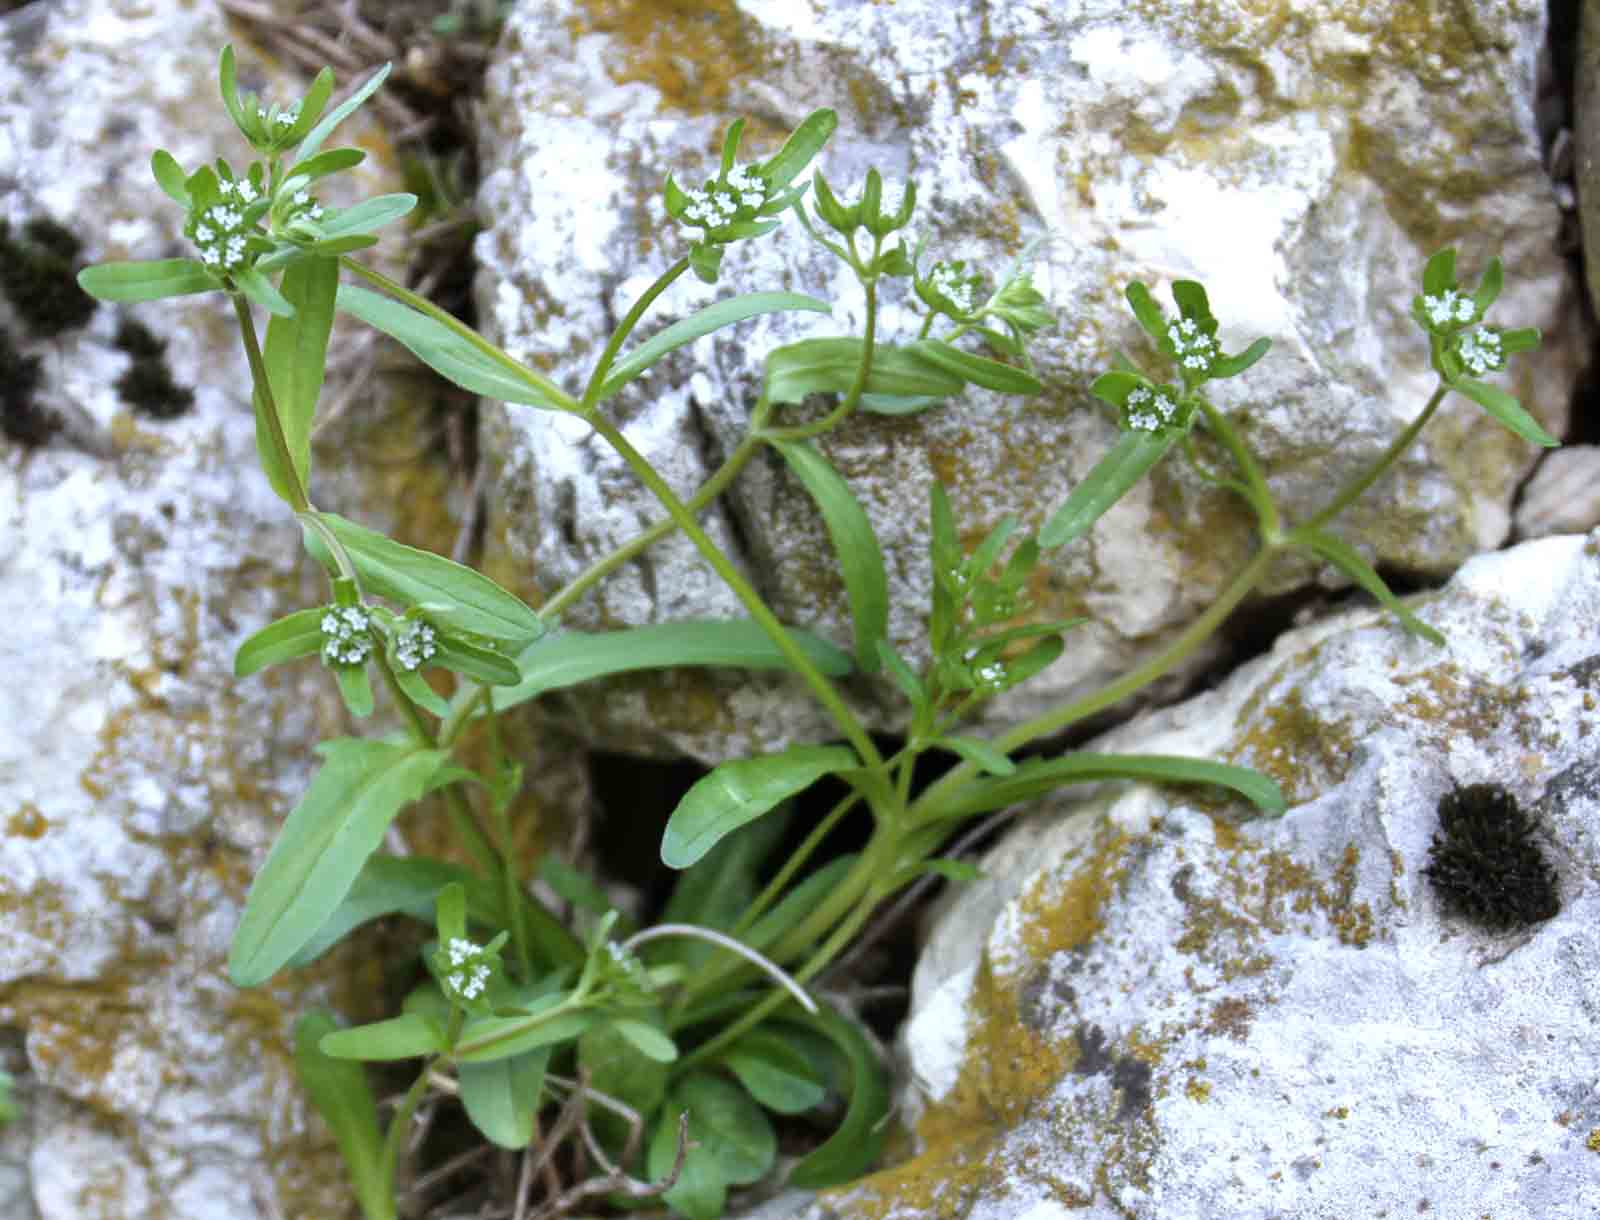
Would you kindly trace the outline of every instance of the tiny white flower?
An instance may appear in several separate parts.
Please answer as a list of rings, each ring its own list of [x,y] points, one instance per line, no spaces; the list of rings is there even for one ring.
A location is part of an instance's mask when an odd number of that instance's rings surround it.
[[[249,181],[241,180],[234,184],[235,192],[242,201],[248,203],[254,200],[258,193],[253,185]]]
[[[1469,298],[1462,296],[1453,289],[1449,289],[1440,294],[1425,296],[1423,300],[1424,310],[1431,322],[1436,325],[1445,325],[1453,322],[1463,324],[1471,322],[1476,315],[1475,303]]]
[[[431,626],[423,622],[411,622],[397,636],[395,648],[396,661],[406,670],[415,671],[436,654],[436,633]]]
[[[1155,431],[1173,418],[1177,406],[1164,391],[1153,390],[1145,386],[1139,386],[1130,393],[1126,401],[1129,425],[1138,430]]]
[[[1458,352],[1462,361],[1472,373],[1479,375],[1499,370],[1505,363],[1499,334],[1482,327],[1462,336],[1458,344]]]

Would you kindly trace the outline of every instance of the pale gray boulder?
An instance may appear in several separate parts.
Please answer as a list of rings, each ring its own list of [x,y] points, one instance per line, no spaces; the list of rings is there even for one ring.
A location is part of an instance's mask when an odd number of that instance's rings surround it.
[[[891,637],[915,657],[927,603],[926,517],[930,481],[950,487],[963,533],[975,540],[1009,512],[1036,528],[1111,444],[1114,428],[1086,391],[1119,348],[1147,354],[1121,293],[1129,279],[1205,281],[1229,351],[1267,335],[1274,350],[1242,379],[1214,387],[1218,405],[1242,411],[1242,427],[1290,515],[1305,515],[1395,436],[1432,391],[1426,342],[1406,314],[1428,254],[1454,243],[1470,282],[1492,253],[1506,258],[1509,287],[1493,319],[1547,330],[1545,350],[1520,361],[1506,383],[1557,434],[1578,355],[1565,272],[1550,243],[1560,216],[1541,162],[1532,98],[1545,9],[1533,0],[1479,0],[1448,20],[1406,4],[1241,6],[1188,0],[1129,6],[1089,0],[1047,6],[845,3],[804,7],[745,0],[722,11],[645,18],[560,0],[520,5],[492,68],[484,119],[480,304],[490,334],[576,392],[613,323],[689,243],[666,219],[659,194],[667,170],[692,186],[713,172],[722,129],[747,114],[746,157],[760,158],[813,107],[835,107],[840,129],[818,164],[849,198],[871,164],[896,188],[915,178],[928,259],[968,257],[998,276],[1029,239],[1048,235],[1034,268],[1061,321],[1035,347],[1048,390],[1031,402],[971,391],[954,406],[912,418],[859,417],[822,447],[853,484],[885,544],[892,591]],[[991,705],[990,723],[1002,724],[1117,675],[1162,645],[1207,605],[1249,551],[1252,530],[1241,506],[1174,460],[1132,493],[1086,540],[1055,555],[1034,592],[1042,618],[1087,611],[1095,620],[1045,676]],[[769,349],[805,335],[856,332],[863,302],[851,278],[790,222],[775,237],[732,247],[716,289],[680,280],[640,334],[734,292],[789,288],[840,301],[831,320],[803,314],[764,318],[688,347],[611,402],[629,437],[686,496],[738,441]],[[523,407],[491,408],[483,435],[498,472],[492,539],[542,597],[662,515],[614,455],[575,422]],[[1447,405],[1419,448],[1339,525],[1378,563],[1436,577],[1508,536],[1512,495],[1535,455],[1467,403]],[[663,682],[637,676],[582,696],[590,734],[614,748],[718,758],[828,732],[797,685],[675,675]],[[787,473],[761,459],[702,520],[785,618],[848,642],[847,610],[819,516]],[[741,613],[686,542],[674,537],[632,563],[567,614],[569,625],[592,628]],[[881,686],[860,687],[863,713],[890,729],[900,714]],[[1330,574],[1288,562],[1271,579],[1281,593]],[[889,294],[882,321],[890,336],[907,318],[904,300]]]
[[[297,528],[257,468],[247,369],[228,302],[216,294],[126,308],[101,305],[84,329],[32,340],[2,297],[0,321],[43,371],[36,401],[69,425],[37,448],[0,437],[0,845],[0,1064],[18,1077],[23,1117],[0,1133],[0,1215],[7,1220],[225,1220],[346,1215],[352,1196],[333,1140],[297,1086],[290,1061],[290,1028],[300,1010],[332,1003],[374,1017],[376,965],[354,953],[247,994],[226,983],[226,953],[253,871],[314,770],[313,744],[346,729],[341,704],[314,659],[242,681],[231,676],[236,645],[276,616],[327,597],[301,552]],[[150,177],[150,153],[164,145],[189,169],[223,154],[238,166],[245,151],[217,96],[217,55],[231,34],[213,5],[67,0],[29,5],[0,19],[0,215],[17,235],[27,220],[47,215],[82,239],[84,261],[183,255],[182,214]],[[316,491],[323,504],[447,551],[454,533],[437,468],[374,471],[345,455],[415,452],[419,437],[360,404],[348,413]],[[121,317],[137,317],[165,341],[174,381],[194,391],[193,409],[166,420],[135,413],[112,388],[130,362],[111,342]],[[264,74],[257,51],[239,46],[242,81],[274,98],[304,92],[307,77]],[[353,123],[348,131],[380,154],[362,189],[397,189],[381,134]]]
[[[1209,694],[1139,718],[1094,743],[1093,749],[1197,755],[1254,766],[1277,778],[1292,806],[1282,819],[1262,819],[1209,793],[1110,784],[1024,818],[938,920],[919,962],[902,1047],[906,1076],[900,1115],[919,1135],[920,1157],[828,1199],[834,1216],[1004,1218],[1070,1215],[1105,1220],[1429,1214],[1581,1220],[1600,1206],[1600,1056],[1591,1033],[1600,1002],[1600,774],[1593,759],[1595,642],[1600,621],[1600,536],[1550,538],[1471,560],[1419,613],[1449,638],[1444,650],[1404,635],[1391,620],[1362,609],[1292,632]],[[1496,930],[1462,916],[1428,875],[1442,797],[1473,784],[1500,784],[1528,814],[1555,885],[1554,917]],[[1527,871],[1490,892],[1536,893]]]

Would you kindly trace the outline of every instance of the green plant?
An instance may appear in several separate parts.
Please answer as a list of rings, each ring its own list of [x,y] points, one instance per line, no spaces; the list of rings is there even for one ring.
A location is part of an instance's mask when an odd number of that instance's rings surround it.
[[[1265,338],[1230,356],[1200,284],[1176,282],[1172,317],[1136,282],[1126,296],[1153,349],[1144,368],[1123,355],[1090,389],[1118,418],[1122,438],[1032,538],[1007,518],[968,554],[945,491],[931,488],[930,663],[917,669],[887,642],[888,580],[874,528],[845,480],[812,442],[865,412],[894,416],[934,409],[974,385],[1012,395],[1042,391],[1028,348],[1053,320],[1021,257],[992,288],[978,268],[923,260],[903,235],[917,204],[913,182],[891,204],[875,169],[847,204],[820,173],[801,179],[836,127],[831,111],[813,112],[766,161],[738,163],[743,121],[728,129],[716,173],[693,190],[665,180],[665,209],[692,240],[616,325],[581,391],[573,394],[350,255],[413,206],[412,196],[386,195],[338,212],[321,209],[310,192],[320,179],[358,164],[360,151],[321,148],[333,128],[381,85],[382,71],[325,116],[333,78],[324,70],[297,107],[268,106],[236,90],[231,48],[221,55],[222,100],[258,158],[238,174],[223,160],[187,173],[163,150],[152,158],[156,181],[184,209],[201,257],[92,266],[79,279],[98,298],[128,301],[221,290],[232,300],[251,369],[260,464],[329,578],[329,601],[265,626],[238,649],[238,676],[316,654],[357,718],[373,713],[375,674],[405,732],[323,742],[320,768],[256,878],[231,949],[230,974],[243,987],[315,958],[361,923],[396,912],[432,922],[425,977],[392,1018],[346,1030],[318,1012],[296,1027],[296,1059],[307,1088],[337,1136],[366,1216],[396,1217],[410,1119],[431,1090],[451,1090],[484,1138],[544,1166],[563,1143],[597,1170],[567,1183],[543,1174],[547,1213],[658,1196],[695,1220],[720,1215],[728,1190],[767,1176],[776,1161],[773,1116],[818,1116],[834,1128],[789,1173],[797,1186],[842,1183],[871,1167],[884,1139],[888,1082],[863,1028],[807,991],[890,897],[930,873],[961,879],[971,869],[937,854],[964,819],[1031,800],[1066,784],[1116,779],[1220,785],[1274,815],[1286,807],[1274,783],[1253,771],[1196,758],[1082,753],[1014,758],[1173,670],[1252,592],[1277,555],[1301,549],[1339,567],[1420,637],[1440,641],[1327,526],[1398,458],[1452,389],[1525,438],[1554,444],[1512,398],[1480,379],[1539,336],[1478,326],[1501,285],[1497,261],[1470,298],[1456,288],[1451,250],[1430,259],[1413,312],[1428,335],[1440,387],[1396,443],[1306,521],[1286,523],[1249,446],[1203,392],[1210,382],[1240,375],[1268,352]],[[310,498],[310,441],[333,316],[341,311],[385,332],[466,391],[583,419],[658,499],[666,517],[533,609],[479,573],[316,508]],[[837,725],[839,741],[726,762],[692,787],[667,822],[660,856],[682,876],[658,924],[632,930],[593,882],[549,858],[539,873],[577,912],[569,926],[533,897],[513,855],[510,809],[524,774],[504,748],[497,717],[537,695],[626,670],[708,664],[786,669],[799,677]],[[1261,544],[1213,605],[1162,652],[1114,683],[987,740],[961,730],[975,708],[1051,665],[1075,622],[1031,622],[1025,590],[1045,552],[1071,543],[1174,449],[1252,508]],[[680,499],[605,413],[606,401],[669,353],[704,335],[767,312],[830,312],[826,300],[770,291],[721,300],[628,346],[652,306],[686,271],[715,284],[728,245],[762,238],[790,215],[858,279],[866,295],[862,334],[808,338],[771,351],[745,437],[692,497]],[[855,632],[849,653],[780,620],[697,522],[698,513],[770,446],[816,503],[839,560]],[[747,618],[728,623],[676,623],[601,634],[552,630],[573,603],[646,547],[681,530],[744,606]],[[379,852],[387,826],[406,805],[436,792],[473,866]],[[886,756],[842,696],[837,681],[851,672],[886,673],[911,708],[905,743]],[[758,888],[788,800],[831,775],[847,792]],[[420,1060],[410,1088],[384,1128],[360,1063]],[[898,278],[925,309],[917,336],[892,341],[878,333],[880,286]],[[856,806],[868,809],[874,830],[860,852],[815,865],[823,836]],[[927,752],[948,754],[954,766],[918,792],[913,768]],[[832,396],[830,410],[803,423],[781,412],[815,395]],[[1207,435],[1231,466],[1218,471],[1196,452],[1194,433]],[[448,700],[421,677],[429,666],[456,674]],[[270,315],[262,343],[252,308]]]

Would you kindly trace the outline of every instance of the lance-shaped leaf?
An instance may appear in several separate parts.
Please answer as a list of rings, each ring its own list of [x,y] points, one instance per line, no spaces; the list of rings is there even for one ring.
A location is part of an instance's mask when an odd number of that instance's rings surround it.
[[[852,1081],[850,1098],[845,1118],[833,1135],[821,1146],[799,1161],[789,1175],[789,1184],[806,1189],[819,1189],[851,1180],[869,1170],[878,1159],[887,1134],[888,1092],[886,1076],[868,1039],[854,1023],[829,1009],[796,1018],[823,1034],[845,1055]]]
[[[788,660],[760,625],[747,619],[721,621],[687,621],[650,625],[604,633],[562,632],[527,647],[516,659],[523,678],[516,686],[494,690],[495,707],[500,711],[549,692],[611,675],[650,669],[699,666],[723,666],[753,669],[788,669]],[[851,672],[850,656],[824,640],[804,630],[789,628],[787,634],[817,668],[831,678]]]
[[[1012,775],[1016,770],[1017,764],[989,743],[980,739],[954,734],[933,738],[930,744],[949,750],[986,773],[998,776]]]
[[[335,128],[379,88],[390,73],[392,65],[385,64],[348,98],[333,110],[322,117],[306,135],[297,151],[296,161],[303,162],[316,155],[322,144]],[[328,87],[331,93],[331,76]]]
[[[1544,447],[1557,447],[1560,442],[1548,433],[1521,405],[1516,398],[1495,386],[1471,378],[1462,378],[1452,383],[1452,388],[1476,402],[1494,419],[1516,435],[1533,444]]]
[[[1224,379],[1238,375],[1260,360],[1269,351],[1271,344],[1269,339],[1263,337],[1253,341],[1244,351],[1232,356],[1223,355],[1213,361],[1209,375],[1211,379]]]
[[[251,302],[277,317],[292,317],[295,311],[294,306],[263,272],[254,267],[246,267],[232,273],[232,280],[242,294]]]
[[[596,401],[602,401],[642,374],[670,352],[725,327],[762,314],[791,311],[831,312],[831,306],[825,301],[801,294],[782,292],[765,292],[744,295],[717,302],[665,328],[635,348],[612,368],[602,384]]]
[[[1129,284],[1125,290],[1125,295],[1140,325],[1158,345],[1168,342],[1167,323],[1164,313],[1154,299],[1146,285],[1137,280]]]
[[[807,339],[771,351],[766,364],[768,398],[773,404],[798,403],[812,393],[846,393],[854,383],[863,353],[862,339],[853,337]],[[874,349],[865,392],[896,397],[948,397],[962,391],[964,379],[894,345],[879,344]]]
[[[152,172],[158,184],[169,197],[186,209],[190,206],[191,201],[187,186],[187,176],[173,156],[164,149],[158,149],[152,156]]]
[[[771,191],[778,191],[788,186],[805,168],[820,151],[837,127],[838,120],[835,112],[826,108],[813,111],[801,122],[776,155],[761,165],[759,172]]]
[[[338,308],[357,317],[394,338],[447,379],[469,392],[493,399],[554,410],[570,410],[576,405],[553,386],[543,385],[532,371],[519,373],[498,362],[462,336],[440,322],[408,306],[355,285],[341,283],[337,296]]]
[[[486,1063],[464,1063],[457,1066],[457,1079],[462,1103],[470,1120],[483,1135],[498,1146],[514,1150],[527,1148],[533,1138],[535,1117],[542,1101],[543,1080],[552,1048],[545,1047]]]
[[[1455,249],[1447,248],[1437,252],[1431,256],[1425,266],[1423,276],[1423,292],[1428,295],[1438,295],[1455,287]]]
[[[946,372],[978,386],[1006,394],[1036,395],[1042,392],[1043,384],[1029,372],[988,358],[969,353],[937,339],[924,339],[911,344],[906,350]]]
[[[403,1060],[441,1053],[446,1049],[444,1036],[437,1021],[427,1014],[413,1011],[388,1019],[327,1033],[318,1042],[323,1055],[339,1060],[386,1061]]]
[[[106,262],[84,268],[77,275],[77,283],[88,294],[102,301],[115,302],[140,302],[218,290],[222,284],[197,260],[185,258],[147,261]]]
[[[679,869],[691,866],[727,834],[762,816],[824,775],[861,766],[855,751],[845,746],[796,746],[779,753],[735,760],[720,765],[690,788],[669,819],[661,847],[661,860],[671,868]]]
[[[1049,548],[1065,545],[1086,533],[1141,477],[1161,460],[1182,435],[1176,431],[1130,431],[1123,434],[1110,451],[1073,490],[1066,501],[1059,507],[1038,535],[1039,546]]]
[[[383,1135],[380,1130],[376,1103],[360,1064],[330,1058],[320,1050],[320,1040],[339,1028],[329,1013],[315,1010],[298,1019],[294,1029],[294,1063],[299,1082],[334,1135],[364,1216],[369,1220],[392,1220],[396,1213],[385,1164]]]
[[[417,196],[406,193],[394,193],[377,196],[335,213],[331,217],[320,222],[321,231],[329,238],[368,234],[408,214],[417,204]]]
[[[329,149],[296,164],[288,171],[289,176],[283,189],[289,191],[298,190],[323,177],[350,169],[364,161],[367,154],[361,150],[352,148]]]
[[[339,273],[336,259],[311,255],[292,262],[282,276],[281,293],[294,309],[292,316],[274,316],[269,323],[262,354],[281,427],[300,488],[309,487],[310,439],[316,408],[324,381],[327,348],[333,321]]]
[[[836,554],[849,601],[854,628],[856,664],[862,672],[876,672],[880,662],[876,647],[887,635],[889,603],[888,579],[881,548],[868,516],[854,496],[845,480],[810,443],[778,441],[773,443],[820,510]]]
[[[321,623],[327,612],[327,607],[314,607],[294,612],[269,624],[246,639],[235,654],[234,669],[235,677],[245,677],[271,666],[320,652],[323,642]]]
[[[329,512],[312,514],[330,530],[352,559],[366,590],[406,606],[422,606],[430,620],[442,626],[522,648],[545,633],[544,621],[525,603],[479,572],[433,553],[401,544]],[[330,555],[315,529],[305,528],[306,547],[323,566],[334,572]]]
[[[850,853],[835,858],[793,887],[778,904],[757,919],[744,936],[745,942],[758,951],[765,951],[817,907],[828,894],[832,893],[848,874],[858,858],[856,854]]]
[[[1344,572],[1398,618],[1407,631],[1439,646],[1446,644],[1443,635],[1423,622],[1401,603],[1378,574],[1353,547],[1333,534],[1318,529],[1296,531],[1291,535],[1294,541],[1306,546]]]
[[[431,923],[435,897],[447,884],[460,883],[467,892],[469,914],[481,925],[497,926],[504,922],[497,888],[457,864],[422,856],[398,857],[374,854],[366,861],[347,894],[312,937],[295,954],[287,964],[295,969],[311,963],[360,925],[384,916],[401,913]]]
[[[1162,755],[1130,755],[1077,752],[1061,758],[1022,763],[1010,776],[972,781],[955,789],[920,812],[931,821],[965,817],[1036,799],[1065,785],[1112,780],[1138,780],[1161,783],[1198,783],[1218,786],[1234,791],[1268,814],[1282,814],[1288,805],[1274,781],[1250,769],[1203,759]]]
[[[421,794],[431,776],[448,757],[445,752],[357,739],[336,739],[317,747],[325,761],[301,800],[290,813],[268,857],[254,881],[230,951],[229,974],[236,986],[255,986],[267,980],[313,937],[338,907],[395,816]]]

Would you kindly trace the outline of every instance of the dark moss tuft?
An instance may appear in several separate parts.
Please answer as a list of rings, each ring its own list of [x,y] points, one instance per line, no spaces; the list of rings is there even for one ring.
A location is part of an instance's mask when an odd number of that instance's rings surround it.
[[[1489,929],[1501,931],[1528,927],[1552,917],[1561,909],[1555,876],[1535,836],[1536,826],[1506,789],[1492,783],[1452,789],[1439,803],[1440,830],[1435,834],[1424,871],[1447,912]]]
[[[0,220],[0,287],[26,326],[40,337],[52,337],[87,324],[98,303],[77,285],[75,261],[81,243],[56,222],[36,218],[25,225],[21,238],[14,236],[8,223]]]
[[[193,391],[176,384],[164,356],[166,344],[147,327],[132,318],[124,318],[119,325],[113,344],[133,357],[131,366],[115,383],[119,396],[139,414],[156,419],[173,419],[185,413],[194,405]]]
[[[60,420],[56,413],[36,404],[32,398],[41,381],[40,359],[36,356],[23,355],[18,349],[9,331],[0,327],[0,433],[11,441],[28,446],[42,445],[60,428]]]

